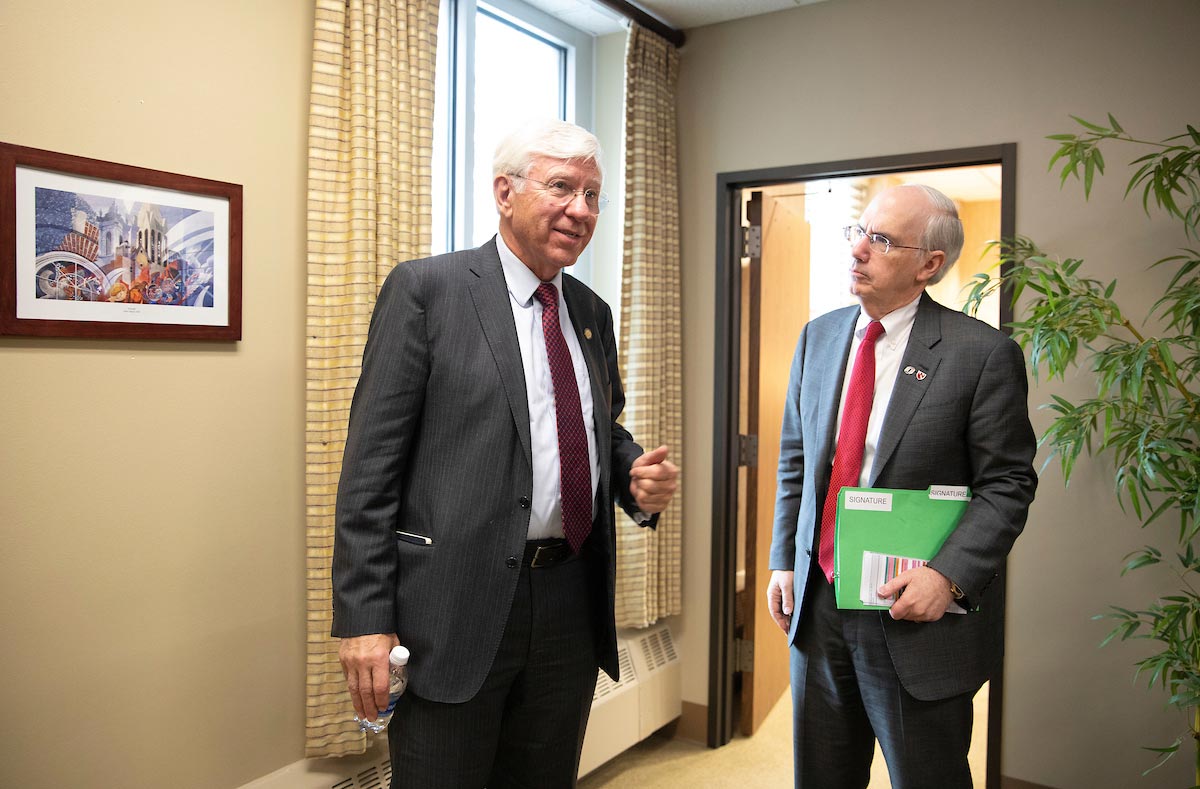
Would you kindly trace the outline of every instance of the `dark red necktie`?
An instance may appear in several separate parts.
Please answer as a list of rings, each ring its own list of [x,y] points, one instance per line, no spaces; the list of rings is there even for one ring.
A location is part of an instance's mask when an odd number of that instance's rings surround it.
[[[842,487],[858,487],[861,477],[862,461],[869,418],[872,410],[875,382],[875,341],[885,332],[882,324],[876,320],[868,324],[865,336],[857,352],[841,420],[830,481],[822,515],[818,555],[819,564],[828,582],[833,583],[835,530],[838,495]]]
[[[535,290],[535,297],[543,305],[542,326],[553,385],[560,460],[560,488],[563,532],[573,551],[578,552],[590,532],[592,516],[591,475],[587,439],[583,421],[578,387],[571,356],[560,326],[557,290],[553,284],[543,283]]]

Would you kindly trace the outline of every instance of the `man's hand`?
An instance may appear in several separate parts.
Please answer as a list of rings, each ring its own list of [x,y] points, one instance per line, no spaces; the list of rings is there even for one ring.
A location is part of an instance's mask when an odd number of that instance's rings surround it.
[[[389,654],[392,648],[400,643],[396,634],[373,634],[341,639],[339,650],[339,659],[345,675],[356,714],[361,719],[375,721],[380,711],[386,709],[389,699]]]
[[[777,570],[772,572],[767,588],[767,600],[769,613],[778,626],[787,634],[790,628],[794,596],[793,588],[794,572]]]
[[[896,620],[907,620],[917,622],[932,622],[941,619],[953,597],[950,581],[938,571],[925,565],[901,573],[878,589],[878,594],[882,597],[891,597],[902,590],[903,593],[890,608],[890,616]]]
[[[678,471],[677,467],[667,459],[668,447],[664,445],[642,455],[633,462],[630,472],[630,490],[640,511],[649,514],[661,513],[668,505],[676,490]]]

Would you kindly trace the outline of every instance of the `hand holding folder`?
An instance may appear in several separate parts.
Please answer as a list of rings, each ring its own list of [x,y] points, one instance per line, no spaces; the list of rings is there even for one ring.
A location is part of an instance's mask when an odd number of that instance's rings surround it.
[[[971,496],[968,488],[955,486],[933,486],[927,490],[844,488],[840,491],[838,502],[835,553],[835,594],[838,607],[844,609],[877,610],[889,608],[894,601],[877,597],[876,589],[902,572],[923,565],[935,556],[964,513]],[[966,613],[961,607],[952,602],[948,612]]]

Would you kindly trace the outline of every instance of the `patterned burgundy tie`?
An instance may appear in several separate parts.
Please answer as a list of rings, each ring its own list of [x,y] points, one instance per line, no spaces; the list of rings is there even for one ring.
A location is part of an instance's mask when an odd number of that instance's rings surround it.
[[[875,383],[875,342],[885,332],[882,324],[876,320],[868,324],[865,336],[857,352],[845,403],[837,441],[831,477],[822,515],[818,555],[818,562],[828,582],[833,583],[835,530],[838,495],[842,487],[855,487],[859,485],[868,423],[872,408]]]
[[[560,460],[560,488],[564,534],[574,552],[578,553],[591,528],[591,475],[587,440],[583,421],[578,388],[570,352],[560,327],[557,290],[553,284],[543,283],[535,290],[535,297],[543,305],[542,326],[553,385]]]

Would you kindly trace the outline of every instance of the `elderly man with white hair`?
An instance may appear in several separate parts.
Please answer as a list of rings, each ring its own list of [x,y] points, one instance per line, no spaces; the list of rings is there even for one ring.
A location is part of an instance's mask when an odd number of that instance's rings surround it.
[[[571,123],[549,122],[521,128],[496,149],[492,187],[499,216],[499,234],[480,248],[396,265],[379,293],[352,408],[337,505],[333,570],[334,625],[348,686],[359,718],[373,721],[388,702],[387,655],[398,642],[411,649],[408,690],[398,701],[388,730],[394,787],[476,789],[573,786],[599,666],[618,679],[614,615],[616,502],[640,523],[651,526],[674,494],[677,471],[663,447],[644,453],[618,421],[624,403],[610,308],[589,288],[565,273],[588,245],[605,202],[597,138]]]

